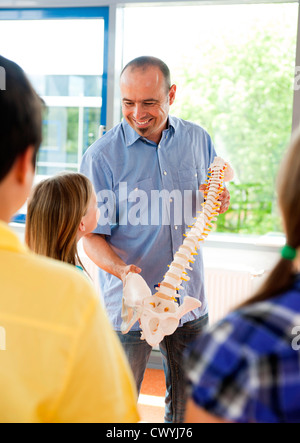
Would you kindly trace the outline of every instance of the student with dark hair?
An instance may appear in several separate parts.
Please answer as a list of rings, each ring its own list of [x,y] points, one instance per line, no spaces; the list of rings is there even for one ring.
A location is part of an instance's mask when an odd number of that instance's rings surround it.
[[[190,349],[186,363],[190,394],[186,418],[186,422],[222,422],[227,421],[247,423],[300,423],[300,368],[299,341],[300,319],[300,144],[300,131],[294,138],[282,164],[278,178],[278,197],[286,239],[286,244],[281,252],[281,258],[255,296],[199,337]]]
[[[0,91],[0,325],[1,338],[0,351],[0,422],[40,423],[45,422],[65,423],[82,422],[134,422],[138,420],[135,389],[129,367],[119,342],[88,279],[73,266],[32,253],[22,244],[8,225],[12,217],[25,202],[32,186],[35,170],[35,160],[41,139],[42,103],[21,68],[14,63],[0,56],[0,66],[5,69],[6,81],[6,90]]]

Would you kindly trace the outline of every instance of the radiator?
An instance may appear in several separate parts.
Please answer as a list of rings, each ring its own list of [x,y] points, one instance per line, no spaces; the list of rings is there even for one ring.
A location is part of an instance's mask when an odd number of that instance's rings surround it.
[[[254,273],[252,269],[240,270],[209,268],[205,268],[205,280],[206,292],[209,308],[210,325],[222,318],[231,310],[254,294],[258,286],[261,282],[261,278],[256,278],[261,276],[266,272],[262,271]]]

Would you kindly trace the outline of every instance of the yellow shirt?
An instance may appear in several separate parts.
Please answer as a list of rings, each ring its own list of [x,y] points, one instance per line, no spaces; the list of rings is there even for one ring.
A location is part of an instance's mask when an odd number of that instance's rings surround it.
[[[112,330],[107,317],[91,285],[82,273],[69,265],[35,255],[27,250],[5,223],[0,222],[0,422],[9,423],[39,423],[43,422],[66,423],[104,422],[108,423],[135,422],[139,420],[136,403],[136,393],[131,372],[118,339]]]

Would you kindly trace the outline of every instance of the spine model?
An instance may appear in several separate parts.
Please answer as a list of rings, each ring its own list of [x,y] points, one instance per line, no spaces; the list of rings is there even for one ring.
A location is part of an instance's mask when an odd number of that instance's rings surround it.
[[[202,210],[190,230],[185,234],[185,238],[175,255],[173,262],[169,265],[169,269],[160,285],[156,294],[152,295],[150,289],[145,281],[139,274],[133,273],[127,275],[123,291],[122,322],[121,330],[123,334],[127,333],[138,319],[139,319],[142,332],[141,339],[145,339],[150,346],[156,346],[163,340],[164,336],[173,334],[179,324],[179,320],[187,313],[201,306],[201,302],[193,297],[185,296],[182,304],[177,304],[178,290],[182,289],[181,282],[190,280],[185,270],[192,270],[190,264],[195,262],[194,258],[201,243],[205,240],[218,216],[221,204],[218,199],[224,188],[223,183],[233,178],[233,171],[221,158],[216,157],[209,170],[204,195],[205,199]]]
[[[213,227],[213,223],[217,221],[221,202],[218,201],[219,195],[224,191],[224,181],[230,181],[233,177],[233,172],[230,166],[220,157],[216,157],[209,169],[207,179],[205,183],[207,186],[204,195],[205,200],[202,204],[203,208],[190,230],[184,235],[185,239],[183,243],[175,254],[173,262],[169,265],[169,269],[165,276],[163,281],[159,285],[156,296],[168,300],[172,300],[176,301],[176,295],[178,298],[178,290],[182,289],[181,282],[190,280],[187,274],[186,270],[192,270],[190,264],[195,262],[194,256],[197,255],[197,251],[201,244],[206,238]]]

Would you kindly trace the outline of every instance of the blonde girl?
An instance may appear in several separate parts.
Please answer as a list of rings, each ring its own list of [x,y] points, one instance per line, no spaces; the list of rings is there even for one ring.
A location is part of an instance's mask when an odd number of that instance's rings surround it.
[[[39,183],[34,189],[28,203],[25,239],[29,248],[38,254],[72,264],[83,269],[85,269],[78,255],[77,246],[78,241],[85,235],[91,232],[96,228],[99,214],[95,192],[92,184],[88,178],[79,173],[64,172],[49,178]]]

